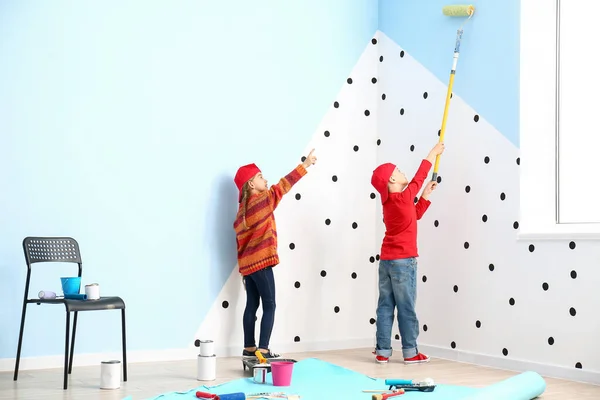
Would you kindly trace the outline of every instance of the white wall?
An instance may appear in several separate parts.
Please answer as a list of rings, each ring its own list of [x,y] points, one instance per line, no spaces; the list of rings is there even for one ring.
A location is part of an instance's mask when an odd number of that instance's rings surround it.
[[[600,251],[600,246],[592,242],[563,240],[536,242],[517,241],[519,214],[519,149],[458,96],[453,95],[445,139],[446,151],[441,159],[439,174],[442,179],[437,191],[431,195],[432,204],[419,225],[419,248],[418,313],[421,329],[420,348],[432,355],[519,370],[530,369],[556,376],[600,382],[600,360],[596,343],[600,326],[597,311],[600,307],[600,298],[596,295],[600,276],[596,264]],[[438,140],[447,86],[405,52],[403,59],[398,55],[404,49],[381,33],[379,47],[384,60],[380,65],[379,82],[385,90],[386,100],[380,104],[379,134],[382,141],[378,155],[378,163],[389,161],[397,163],[405,170],[415,172],[420,161]],[[379,218],[378,241],[383,233],[382,223]],[[456,79],[469,79],[458,73]],[[399,340],[393,347],[401,349]]]

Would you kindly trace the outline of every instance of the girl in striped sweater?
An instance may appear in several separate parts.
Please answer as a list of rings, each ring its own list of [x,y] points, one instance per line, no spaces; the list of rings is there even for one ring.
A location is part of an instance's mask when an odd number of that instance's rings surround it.
[[[244,339],[243,357],[254,358],[257,347],[265,358],[277,358],[281,356],[270,351],[269,343],[274,323],[275,305],[275,284],[272,268],[279,264],[276,225],[273,213],[283,197],[307,172],[307,168],[316,162],[313,149],[303,162],[274,185],[269,188],[259,168],[254,163],[239,167],[234,180],[239,192],[239,208],[233,226],[236,233],[238,267],[243,279],[246,292],[246,306],[243,317]],[[258,348],[255,339],[255,318],[261,300],[263,311]]]

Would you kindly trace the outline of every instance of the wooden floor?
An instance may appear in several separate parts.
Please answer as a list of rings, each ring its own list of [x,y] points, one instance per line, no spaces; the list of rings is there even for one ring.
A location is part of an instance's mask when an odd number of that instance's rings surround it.
[[[0,399],[39,400],[49,399],[78,400],[104,399],[120,400],[127,396],[132,396],[133,400],[138,400],[152,398],[166,392],[190,390],[206,383],[196,381],[196,360],[155,363],[129,363],[128,380],[119,390],[99,390],[100,374],[100,366],[74,368],[69,380],[69,387],[66,391],[62,390],[62,369],[21,371],[17,382],[13,382],[13,374],[9,372],[0,372]],[[432,377],[438,383],[478,387],[486,386],[515,375],[514,372],[493,369],[439,359],[432,359],[430,363],[407,366],[397,360],[383,365],[375,363],[370,349],[351,350],[289,354],[284,356],[299,360],[314,357],[348,368],[372,377],[383,378],[393,375],[414,378]],[[547,389],[540,399],[551,400],[579,399],[577,400],[600,399],[600,386],[590,385],[554,379],[546,379]],[[217,365],[217,380],[206,384],[211,385],[221,383],[250,375],[244,375],[240,358],[219,358]]]

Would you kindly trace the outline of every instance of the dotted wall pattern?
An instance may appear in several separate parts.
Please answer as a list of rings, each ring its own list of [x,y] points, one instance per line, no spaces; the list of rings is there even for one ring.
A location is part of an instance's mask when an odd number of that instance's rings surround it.
[[[419,224],[418,296],[417,305],[421,331],[419,344],[438,348],[446,353],[453,351],[551,365],[577,370],[599,371],[600,363],[595,346],[600,326],[596,311],[600,308],[600,299],[596,294],[600,276],[596,264],[600,251],[600,247],[590,242],[566,240],[527,242],[517,240],[519,225],[519,183],[520,157],[518,149],[457,95],[453,95],[445,138],[446,150],[441,159],[437,189],[431,196],[432,204]],[[378,128],[378,162],[394,162],[411,178],[422,160],[438,140],[447,87],[389,38],[381,33],[377,44],[380,54],[378,81],[380,99],[385,93],[385,101],[380,102]],[[384,228],[380,217],[377,229],[378,244],[383,236]],[[459,60],[456,79],[469,79],[462,74]],[[452,49],[448,49],[448,71],[452,62]],[[381,216],[380,200],[377,195],[377,215]],[[393,337],[400,338],[395,320]],[[401,342],[394,342],[395,349],[401,350]]]
[[[289,160],[288,168],[290,172],[313,147],[318,160],[316,165],[310,167],[307,174],[282,201],[275,213],[277,223],[280,263],[274,270],[276,282],[276,320],[271,342],[274,351],[282,352],[350,347],[369,347],[375,344],[376,285],[378,250],[379,244],[376,237],[376,197],[370,182],[371,173],[376,166],[378,142],[377,129],[377,110],[381,103],[380,84],[378,77],[379,54],[376,37],[368,44],[353,70],[340,83],[341,89],[306,147],[298,150],[298,158]],[[243,344],[242,318],[245,305],[245,292],[236,267],[207,316],[191,340],[208,338],[215,341],[222,354],[240,355]],[[263,171],[271,185],[282,177]],[[258,341],[261,312],[260,308],[257,317],[256,336]],[[260,166],[260,156],[255,162]]]

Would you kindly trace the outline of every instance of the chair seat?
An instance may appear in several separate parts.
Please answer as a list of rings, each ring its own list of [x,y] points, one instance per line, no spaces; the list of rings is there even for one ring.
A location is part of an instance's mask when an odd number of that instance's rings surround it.
[[[88,300],[66,299],[29,299],[27,303],[53,304],[65,304],[66,308],[68,312],[91,311],[117,309],[125,309],[125,304],[122,298],[115,296],[110,297],[101,297],[97,300]]]

